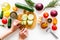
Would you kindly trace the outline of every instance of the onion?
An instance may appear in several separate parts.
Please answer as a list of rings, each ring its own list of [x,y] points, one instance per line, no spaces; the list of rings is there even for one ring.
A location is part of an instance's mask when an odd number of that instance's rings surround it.
[[[39,11],[43,9],[43,4],[39,3],[37,4],[36,4],[35,8],[37,8],[35,9]]]
[[[52,17],[56,17],[58,14],[59,13],[55,10],[52,10],[50,13],[50,14]]]

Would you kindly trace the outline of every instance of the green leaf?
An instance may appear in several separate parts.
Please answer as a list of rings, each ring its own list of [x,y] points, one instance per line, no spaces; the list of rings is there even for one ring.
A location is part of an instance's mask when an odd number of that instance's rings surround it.
[[[54,0],[50,2],[44,9],[47,8],[52,7],[56,6],[54,5],[60,0]]]

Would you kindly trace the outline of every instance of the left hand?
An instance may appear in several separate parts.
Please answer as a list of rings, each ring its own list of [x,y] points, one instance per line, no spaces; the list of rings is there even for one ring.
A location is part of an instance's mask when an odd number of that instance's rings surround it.
[[[13,32],[18,29],[21,25],[20,26],[20,21],[16,20],[14,20],[14,22],[12,24],[11,31]]]

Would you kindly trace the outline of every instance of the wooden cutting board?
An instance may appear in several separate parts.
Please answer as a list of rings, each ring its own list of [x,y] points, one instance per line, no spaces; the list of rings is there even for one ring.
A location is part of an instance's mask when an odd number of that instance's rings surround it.
[[[37,18],[35,14],[36,13],[30,12],[25,12],[27,13],[19,14],[17,19],[20,21],[22,21],[22,15],[25,14],[30,15],[28,14],[33,14],[34,16],[33,24],[30,26],[28,24],[24,25],[21,26],[20,29],[24,28],[31,29],[35,28],[36,24]]]

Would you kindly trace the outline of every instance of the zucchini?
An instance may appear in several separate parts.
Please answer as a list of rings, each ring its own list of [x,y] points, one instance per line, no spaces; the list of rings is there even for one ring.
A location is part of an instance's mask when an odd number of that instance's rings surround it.
[[[34,7],[34,2],[30,0],[25,0],[25,1],[30,7]]]
[[[12,19],[10,17],[8,20],[8,28],[11,28]]]
[[[15,6],[19,8],[27,10],[31,12],[35,11],[34,10],[34,9],[24,4],[19,3],[15,3]]]
[[[0,15],[0,19],[4,18],[3,17],[3,11],[1,11]]]
[[[13,11],[10,13],[10,17],[13,19],[17,19],[17,13]]]
[[[29,14],[28,16],[28,20],[33,20],[34,19],[34,15],[33,14]]]
[[[22,16],[22,20],[26,21],[27,19],[27,14],[23,14]]]

